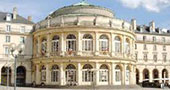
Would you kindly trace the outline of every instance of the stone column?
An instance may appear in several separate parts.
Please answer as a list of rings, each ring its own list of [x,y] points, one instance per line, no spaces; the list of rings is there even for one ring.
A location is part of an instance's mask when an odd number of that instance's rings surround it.
[[[41,41],[40,36],[36,37],[38,38],[38,56],[37,54],[38,57],[41,56]]]
[[[110,33],[109,44],[109,55],[113,54],[112,53],[112,44],[113,42],[112,37],[112,33]]]
[[[32,77],[31,70],[32,69],[27,69],[26,74],[26,84],[31,84],[32,83],[32,79],[31,81],[32,78],[31,75]]]
[[[62,62],[60,65],[60,85],[63,85],[61,86],[65,85],[65,81],[66,83],[65,79],[65,75],[64,72],[65,74],[64,70],[64,66]]]
[[[12,64],[11,73],[11,84],[14,85],[14,67],[13,69],[14,66]]]
[[[126,79],[125,74],[126,68],[124,64],[122,66],[122,72],[121,70],[122,74],[122,78],[121,83],[123,85],[125,85],[125,77]]]
[[[46,85],[49,85],[50,81],[50,75],[49,66],[50,65],[46,64]]]
[[[78,85],[81,85],[82,81],[82,76],[81,67],[81,63],[78,63],[78,67],[77,76]]]
[[[99,85],[99,77],[100,79],[99,74],[99,65],[100,64],[96,63],[96,75],[95,79],[96,81],[96,85]]]
[[[52,34],[48,34],[47,37],[47,56],[49,57],[51,53],[51,40],[50,35]]]
[[[77,55],[81,56],[82,52],[82,44],[81,33],[79,31],[78,33],[77,46],[76,45],[77,49]]]
[[[98,56],[99,54],[99,37],[97,32],[95,32],[95,55]]]
[[[143,81],[143,72],[139,70],[139,83],[142,83]]]
[[[151,73],[153,73],[151,69],[149,72],[149,82],[153,82],[153,74]]]
[[[41,75],[39,65],[36,65],[36,81],[35,79],[36,83],[36,84],[40,84],[40,80],[41,76],[40,73]]]
[[[61,42],[60,46],[61,50],[60,55],[63,56],[65,55],[66,47],[66,45],[64,40],[65,36],[64,38],[64,33],[62,33],[61,36],[61,41],[59,42]]]
[[[126,39],[124,35],[123,34],[122,41],[122,55],[125,56],[125,46],[124,48],[125,44],[125,39]]]
[[[159,79],[162,79],[162,71],[159,71]],[[162,83],[162,80],[159,80],[159,83]]]
[[[116,66],[113,62],[111,68],[112,68],[111,72],[112,74],[111,75],[112,77],[111,80],[113,86],[115,82],[115,66]]]

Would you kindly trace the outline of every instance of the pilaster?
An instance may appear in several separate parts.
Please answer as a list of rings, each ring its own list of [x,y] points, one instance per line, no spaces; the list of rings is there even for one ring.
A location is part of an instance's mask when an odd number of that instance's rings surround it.
[[[95,81],[96,79],[96,85],[99,85],[99,65],[100,64],[96,63],[96,76]]]
[[[61,47],[60,45],[61,49],[60,55],[63,56],[65,55],[65,50],[66,52],[65,44],[66,46],[64,39],[65,38],[63,32],[61,35],[61,42],[60,40],[61,44]]]
[[[47,36],[47,55],[49,58],[51,51],[51,41],[50,34],[51,36],[50,32]]]
[[[153,69],[149,70],[149,82],[153,82],[153,75],[152,72],[153,74],[152,70]]]
[[[111,75],[112,77],[111,80],[113,86],[115,82],[115,66],[116,66],[113,62],[111,68],[112,68],[111,72],[112,74]]]
[[[81,85],[82,81],[82,76],[81,67],[81,63],[78,63],[78,67],[77,76],[78,85]]]
[[[95,46],[96,44],[95,49],[95,55],[98,56],[99,54],[99,36],[97,32],[95,32]]]
[[[46,85],[48,85],[50,81],[50,75],[49,66],[50,65],[46,64]]]
[[[82,52],[82,44],[81,33],[79,31],[78,33],[77,37],[78,36],[77,44],[76,48],[77,46],[77,55],[80,56],[81,56]]]
[[[62,62],[60,65],[60,84],[61,86],[65,85],[65,81],[66,83],[65,79],[64,68],[63,63]]]
[[[36,84],[40,84],[40,71],[39,67],[40,69],[39,65],[36,65],[36,82],[35,80]]]

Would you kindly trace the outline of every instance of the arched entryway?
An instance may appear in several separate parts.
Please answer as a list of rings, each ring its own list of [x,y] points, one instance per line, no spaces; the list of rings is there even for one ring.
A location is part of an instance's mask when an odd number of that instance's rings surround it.
[[[148,81],[149,83],[149,70],[148,69],[144,69],[143,72],[143,79],[144,81]]]
[[[139,84],[139,71],[140,70],[136,69],[136,84]]]
[[[163,69],[162,72],[162,77],[163,81],[161,82],[167,83],[168,82],[167,78],[168,80],[168,73],[167,69]]]
[[[157,69],[154,69],[153,72],[153,79],[155,83],[159,82],[159,73]]]
[[[1,72],[1,84],[4,85],[11,85],[11,68],[9,67],[2,67]]]
[[[26,70],[24,66],[19,66],[17,69],[17,80],[16,81],[18,86],[22,86],[26,84]]]
[[[104,64],[100,66],[99,75],[99,82],[103,84],[101,85],[108,85],[109,79],[109,70],[107,65]]]
[[[66,71],[66,84],[71,85],[77,84],[76,83],[76,68],[73,64],[69,64],[68,66],[67,64]]]

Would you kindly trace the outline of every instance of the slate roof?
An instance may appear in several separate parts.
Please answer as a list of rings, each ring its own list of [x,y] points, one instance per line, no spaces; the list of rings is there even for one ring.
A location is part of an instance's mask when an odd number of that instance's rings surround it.
[[[12,18],[13,16],[13,14],[12,13],[0,12],[0,22],[7,22],[12,23],[16,23],[29,24],[35,24],[33,22],[29,21],[23,17],[19,15],[18,14],[16,19],[11,19],[11,21],[6,21],[6,16],[7,14],[11,14]]]

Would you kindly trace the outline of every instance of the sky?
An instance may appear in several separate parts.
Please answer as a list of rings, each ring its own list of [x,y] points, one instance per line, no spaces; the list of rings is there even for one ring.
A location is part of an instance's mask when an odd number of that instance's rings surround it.
[[[149,25],[149,21],[150,23],[153,19],[155,22],[157,27],[170,29],[170,0],[84,0],[87,2],[90,4],[91,4],[104,7],[110,9],[115,13],[116,17],[116,18],[123,19],[127,21],[129,21],[132,19],[136,19],[138,25]],[[5,12],[12,12],[13,7],[17,7],[18,9],[18,13],[26,18],[28,17],[26,16],[32,16],[35,23],[40,21],[42,20],[52,12],[58,9],[59,8],[77,3],[83,0],[0,0],[0,11]]]

